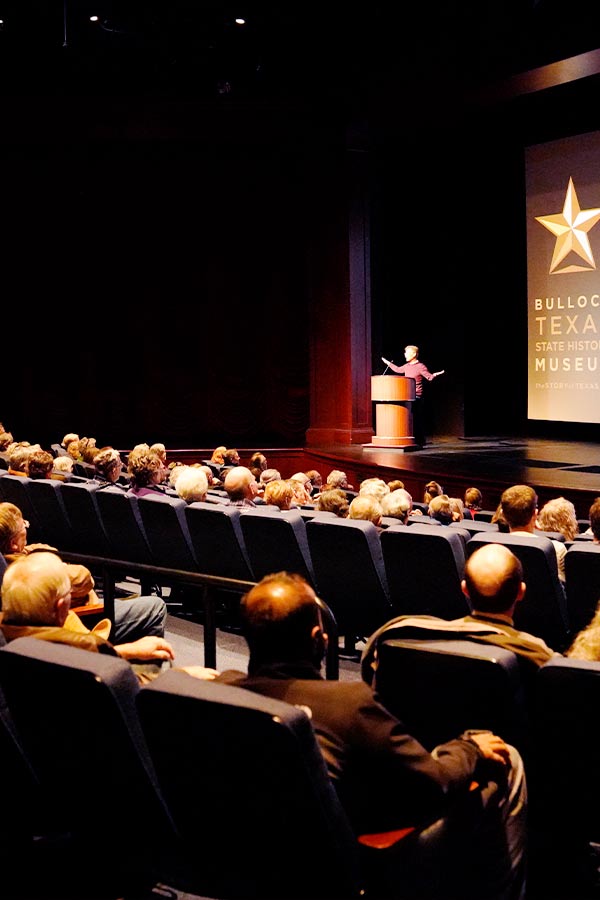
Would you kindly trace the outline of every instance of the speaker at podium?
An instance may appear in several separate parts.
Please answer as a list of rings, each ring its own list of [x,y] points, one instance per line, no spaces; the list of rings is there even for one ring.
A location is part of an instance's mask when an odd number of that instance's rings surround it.
[[[416,398],[416,386],[415,379],[401,375],[373,375],[371,379],[371,398],[375,405],[375,433],[372,439],[371,446],[378,447],[393,447],[407,449],[415,449],[419,446],[415,442],[413,433],[412,404]]]

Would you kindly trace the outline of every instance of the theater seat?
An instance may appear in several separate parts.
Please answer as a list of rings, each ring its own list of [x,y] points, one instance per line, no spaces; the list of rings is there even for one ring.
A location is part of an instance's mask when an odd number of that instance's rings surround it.
[[[450,830],[452,816],[381,834],[354,835],[330,779],[309,718],[303,709],[236,687],[192,678],[172,670],[142,689],[135,700],[161,788],[181,837],[183,864],[179,864],[177,886],[204,897],[244,900],[350,900],[369,897],[373,900],[437,900],[456,859],[448,832],[457,836],[462,847],[469,839],[463,829]]]
[[[353,650],[357,639],[366,637],[391,617],[394,613],[390,597],[383,559],[379,532],[371,522],[337,518],[325,519],[314,518],[306,522],[306,530],[311,558],[320,595],[330,607],[337,621],[340,634],[344,636],[347,650]]]
[[[557,657],[544,665],[538,673],[535,710],[533,725],[534,757],[528,778],[530,790],[530,871],[532,895],[560,900],[596,897],[598,892],[598,860],[597,847],[600,843],[600,782],[598,778],[598,735],[597,712],[600,705],[600,663]]]
[[[267,506],[252,510],[245,510],[240,517],[240,525],[255,578],[260,579],[268,574],[283,570],[301,575],[317,590],[315,576],[306,533],[306,526],[298,510],[292,510],[285,512]]]
[[[517,655],[506,649],[452,636],[442,639],[402,637],[403,628],[392,628],[377,640],[377,663],[371,680],[385,706],[405,722],[409,731],[430,749],[457,736],[466,729],[489,729],[500,735],[508,742],[518,747],[522,754],[527,754],[529,737],[527,701]]]
[[[47,888],[51,878],[58,897],[59,886],[78,870],[81,878],[93,879],[94,889],[107,882],[120,893],[98,893],[93,896],[125,896],[123,885],[154,880],[153,864],[162,844],[174,835],[173,822],[160,791],[152,763],[137,717],[135,698],[140,686],[130,664],[123,659],[29,637],[17,639],[0,650],[0,686],[26,753],[54,811],[55,824],[71,836],[65,864],[46,871]],[[79,897],[88,893],[79,881]],[[78,894],[65,892],[64,896],[74,897]]]
[[[412,524],[408,527],[398,526],[388,529],[381,534],[381,545],[391,600],[396,614],[428,614],[450,619],[465,615],[469,612],[468,603],[461,589],[465,560],[465,540],[460,530],[442,526],[433,528],[429,525]]]
[[[600,599],[600,545],[589,541],[577,541],[568,549],[565,559],[565,573],[567,605],[572,634],[576,634],[592,620]]]

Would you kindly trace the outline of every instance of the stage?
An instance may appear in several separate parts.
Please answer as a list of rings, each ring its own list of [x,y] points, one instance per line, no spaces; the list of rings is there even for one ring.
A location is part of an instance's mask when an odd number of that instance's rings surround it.
[[[336,444],[320,447],[305,447],[305,468],[315,468],[325,475],[333,468],[345,470],[355,487],[365,477],[378,476],[387,480],[400,478],[416,500],[421,500],[425,484],[430,480],[437,480],[449,495],[462,497],[467,486],[476,486],[483,492],[485,509],[495,509],[504,488],[517,483],[529,484],[537,490],[541,505],[553,497],[564,495],[575,504],[578,517],[587,518],[590,504],[600,493],[600,444],[594,443],[491,436],[470,438],[437,437],[423,449],[410,451],[397,448],[382,448],[369,445],[346,445]]]

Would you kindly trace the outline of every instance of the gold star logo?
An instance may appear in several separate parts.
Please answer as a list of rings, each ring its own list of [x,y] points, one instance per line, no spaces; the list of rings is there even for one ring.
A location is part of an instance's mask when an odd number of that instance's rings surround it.
[[[549,216],[534,217],[557,238],[549,271],[550,274],[569,273],[580,271],[591,271],[596,269],[588,237],[588,233],[600,219],[600,208],[581,210],[579,204],[572,178],[570,177],[562,213]],[[573,258],[578,257],[584,260],[588,265],[584,265],[571,263],[561,268],[557,268],[570,253]]]

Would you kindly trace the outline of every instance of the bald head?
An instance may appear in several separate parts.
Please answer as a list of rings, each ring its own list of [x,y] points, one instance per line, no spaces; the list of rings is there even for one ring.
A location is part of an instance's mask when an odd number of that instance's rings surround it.
[[[2,584],[2,604],[3,620],[6,624],[42,626],[63,625],[69,608],[71,584],[67,565],[54,553],[39,551],[18,559],[9,565],[5,572]]]
[[[509,549],[501,544],[491,543],[477,549],[466,562],[463,589],[470,601],[473,611],[493,613],[504,613],[511,616],[515,605],[525,593],[525,587],[521,562]]]
[[[231,500],[235,500],[252,499],[256,494],[256,481],[251,471],[247,467],[237,466],[228,472],[225,478],[223,486]]]
[[[320,664],[324,652],[326,636],[323,635],[320,610],[313,589],[300,575],[279,572],[266,576],[246,594],[241,603],[241,612],[245,636],[250,650],[249,672],[255,672],[260,665],[272,662],[286,662],[304,660]]]

